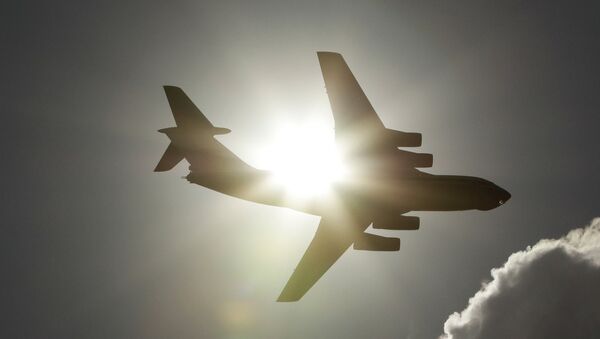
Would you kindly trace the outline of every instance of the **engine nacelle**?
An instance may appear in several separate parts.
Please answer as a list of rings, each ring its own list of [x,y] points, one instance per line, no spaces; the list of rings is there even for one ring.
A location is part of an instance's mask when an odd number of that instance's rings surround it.
[[[432,167],[433,163],[433,155],[428,153],[417,153],[401,150],[396,151],[401,153],[400,157],[402,160],[402,166],[421,168]]]
[[[385,137],[388,143],[395,145],[398,147],[420,147],[422,144],[422,133],[413,133],[398,131],[399,130],[386,129],[386,133]]]
[[[355,250],[378,251],[398,251],[400,248],[400,238],[395,238],[385,237],[373,234],[367,233],[363,233],[354,243],[353,247]]]
[[[420,221],[419,217],[413,216],[399,216],[394,218],[386,219],[375,219],[372,225],[374,229],[399,230],[419,230]]]

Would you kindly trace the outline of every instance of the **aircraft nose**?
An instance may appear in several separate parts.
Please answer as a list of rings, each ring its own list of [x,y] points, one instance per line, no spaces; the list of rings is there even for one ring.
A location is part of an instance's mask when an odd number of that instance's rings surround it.
[[[500,197],[499,204],[501,205],[505,203],[511,198],[511,194],[507,191],[501,188],[500,187],[501,194],[500,192]]]

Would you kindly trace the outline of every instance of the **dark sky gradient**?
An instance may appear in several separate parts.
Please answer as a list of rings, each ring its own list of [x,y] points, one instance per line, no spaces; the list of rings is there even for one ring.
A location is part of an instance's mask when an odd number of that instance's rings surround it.
[[[600,5],[593,1],[553,3],[546,1],[463,2],[333,1],[145,2],[15,1],[3,4],[0,12],[2,75],[0,86],[2,165],[0,248],[0,338],[432,338],[442,333],[447,315],[463,309],[483,280],[512,253],[545,238],[556,238],[600,214],[600,109]],[[423,151],[435,154],[432,173],[475,175],[490,179],[514,194],[508,204],[490,212],[419,213],[423,227],[417,232],[401,232],[403,247],[399,253],[348,252],[299,303],[281,304],[274,302],[313,235],[319,218],[230,198],[179,179],[187,170],[183,165],[165,175],[152,172],[168,141],[155,130],[174,125],[161,85],[181,85],[214,124],[234,131],[218,139],[251,164],[257,161],[256,151],[267,144],[279,120],[294,124],[316,115],[334,127],[316,55],[317,49],[341,52],[387,127],[423,133]]]

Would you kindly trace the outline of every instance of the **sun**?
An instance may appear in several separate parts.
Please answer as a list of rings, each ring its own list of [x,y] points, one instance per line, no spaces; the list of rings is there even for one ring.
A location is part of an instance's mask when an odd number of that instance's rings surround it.
[[[298,197],[308,197],[322,195],[330,191],[332,184],[342,181],[346,176],[347,172],[335,145],[333,128],[327,128],[324,124],[315,122],[308,122],[302,124],[281,126],[275,136],[270,141],[271,145],[262,156],[262,165],[273,173],[273,180],[277,183],[284,186],[288,194]]]

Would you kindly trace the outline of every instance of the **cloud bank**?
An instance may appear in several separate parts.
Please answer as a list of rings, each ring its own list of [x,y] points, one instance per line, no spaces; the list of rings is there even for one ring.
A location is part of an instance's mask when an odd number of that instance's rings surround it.
[[[450,315],[444,325],[444,334],[439,338],[450,339],[466,339],[525,338],[529,339],[576,338],[600,338],[600,218],[596,218],[586,227],[573,230],[563,237],[555,240],[542,240],[533,246],[511,255],[503,267],[491,270],[493,280],[485,285],[469,301],[467,308],[461,312]]]

